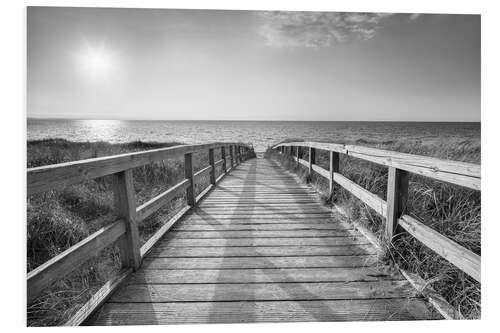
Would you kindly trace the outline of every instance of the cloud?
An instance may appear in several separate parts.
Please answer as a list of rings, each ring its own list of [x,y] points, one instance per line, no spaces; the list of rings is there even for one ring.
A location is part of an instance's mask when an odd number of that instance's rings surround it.
[[[362,40],[368,40],[374,37],[382,21],[393,14],[387,13],[343,13],[321,12],[278,12],[260,12],[259,15],[264,18],[266,22],[261,27],[259,32],[265,38],[267,45],[275,47],[326,47],[354,38]]]

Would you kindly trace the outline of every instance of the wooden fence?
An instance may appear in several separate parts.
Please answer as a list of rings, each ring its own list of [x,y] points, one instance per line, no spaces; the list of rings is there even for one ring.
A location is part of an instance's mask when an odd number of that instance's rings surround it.
[[[398,225],[431,249],[476,280],[480,282],[481,274],[480,256],[444,236],[412,217],[406,214],[406,201],[408,197],[408,172],[476,190],[480,190],[480,165],[421,156],[359,146],[329,143],[309,142],[289,142],[279,144],[273,147],[283,154],[290,155],[299,164],[308,168],[310,174],[315,172],[330,181],[330,194],[333,189],[333,184],[337,183],[386,219],[386,232],[388,239],[392,239]],[[387,201],[361,187],[341,174],[339,167],[340,153],[350,156],[382,165],[388,167]],[[329,170],[324,169],[315,163],[316,150],[329,151]],[[309,149],[309,161],[303,160],[303,149]]]
[[[213,143],[198,145],[182,145],[139,152],[104,157],[45,166],[28,169],[27,176],[27,190],[28,196],[46,191],[65,187],[103,176],[113,175],[114,204],[119,219],[104,227],[28,273],[27,278],[27,289],[28,303],[32,302],[44,289],[73,271],[105,248],[117,242],[122,262],[122,270],[116,277],[106,283],[76,315],[66,324],[78,325],[109,296],[130,272],[138,269],[144,256],[169,229],[180,218],[204,196],[224,175],[241,162],[253,156],[253,149],[241,143]],[[182,156],[184,156],[185,177],[182,181],[137,208],[133,186],[132,169],[151,163]],[[187,205],[161,227],[144,245],[140,246],[138,224],[184,191],[186,192]],[[209,165],[195,173],[193,171],[193,153],[208,152]],[[209,172],[211,184],[195,197],[195,185],[198,179]],[[214,161],[214,149],[221,149],[221,160]],[[215,171],[220,164],[223,173],[217,178]],[[228,148],[230,166],[226,166]]]

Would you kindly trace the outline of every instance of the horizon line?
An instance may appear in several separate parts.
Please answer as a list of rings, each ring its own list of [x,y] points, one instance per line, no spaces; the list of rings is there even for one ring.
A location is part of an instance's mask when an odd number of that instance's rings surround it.
[[[63,117],[42,117],[34,116],[28,117],[27,115],[26,120],[34,119],[39,120],[99,120],[122,121],[196,121],[219,122],[289,122],[403,122],[426,123],[481,123],[481,120],[476,121],[470,120],[399,120],[275,120],[253,119],[248,119],[244,120],[238,119],[133,119],[123,118],[119,119],[97,118],[89,118],[81,117],[83,118]]]

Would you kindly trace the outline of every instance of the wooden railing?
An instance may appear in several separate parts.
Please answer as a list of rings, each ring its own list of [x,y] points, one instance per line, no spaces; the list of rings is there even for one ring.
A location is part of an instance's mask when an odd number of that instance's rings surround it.
[[[171,147],[84,160],[32,168],[27,170],[27,190],[28,196],[46,191],[65,187],[103,176],[113,175],[114,206],[119,219],[104,227],[28,273],[27,278],[27,289],[28,303],[32,302],[42,291],[56,281],[64,277],[96,255],[103,249],[117,242],[122,263],[122,270],[115,278],[107,282],[92,298],[67,324],[76,326],[86,319],[88,315],[98,307],[130,272],[138,269],[144,256],[169,229],[181,217],[203,197],[224,175],[241,162],[253,156],[253,149],[241,143],[213,143],[198,145],[182,145]],[[184,168],[185,178],[179,183],[145,203],[137,207],[133,185],[132,169],[154,162],[173,158],[184,156]],[[186,192],[187,205],[161,227],[144,245],[140,246],[138,224],[166,204],[173,198],[179,195]],[[193,153],[208,152],[209,165],[197,172],[193,173]],[[208,173],[210,174],[210,185],[195,197],[195,185],[199,179]],[[221,159],[215,162],[214,149],[221,149]],[[215,169],[221,164],[222,173],[217,179]],[[229,150],[230,168],[226,163],[226,149]]]
[[[288,142],[276,145],[272,149],[278,149],[280,153],[290,155],[298,164],[307,167],[310,175],[314,171],[329,181],[331,195],[333,188],[333,184],[337,183],[386,219],[386,234],[388,239],[392,240],[398,225],[431,249],[479,282],[481,277],[481,271],[480,256],[435,231],[416,219],[406,214],[406,203],[408,196],[408,172],[476,190],[480,190],[480,165],[421,156],[359,146],[329,143],[307,142]],[[340,153],[389,167],[387,190],[387,201],[372,193],[342,175],[339,168]],[[329,151],[329,171],[316,164],[316,150]],[[309,161],[303,160],[303,149],[309,149]]]

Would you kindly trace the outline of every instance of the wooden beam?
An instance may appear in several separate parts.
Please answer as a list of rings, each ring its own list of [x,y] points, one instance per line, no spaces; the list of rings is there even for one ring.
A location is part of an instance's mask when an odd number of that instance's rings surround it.
[[[112,244],[123,235],[125,234],[126,230],[125,224],[123,220],[118,220],[111,224],[100,229],[91,235],[29,272],[27,278],[27,288],[28,304],[34,300],[40,293],[44,289],[57,280],[62,278],[77,268],[81,266],[84,262],[93,257],[103,249]]]
[[[180,194],[189,184],[189,179],[185,179],[180,182],[157,196],[138,207],[137,210],[138,222],[143,220],[155,212],[169,202],[176,196]]]
[[[117,155],[70,162],[32,168],[28,169],[27,174],[27,190],[28,196],[51,189],[62,188],[85,181],[131,169],[151,163],[167,159],[179,157],[187,153],[201,152],[211,148],[217,148],[228,144],[222,143],[210,143],[212,144],[192,145],[182,145],[170,147]]]
[[[274,146],[280,150],[282,146],[299,145],[326,150],[330,150],[346,154],[350,156],[386,166],[393,167],[427,177],[466,187],[480,191],[481,173],[481,166],[477,164],[448,160],[441,159],[425,156],[409,154],[373,148],[353,145],[346,145],[331,143],[305,142],[290,142],[281,144]]]
[[[300,165],[299,160],[300,159],[302,158],[301,152],[301,148],[302,147],[298,146],[296,148],[296,156],[297,166],[299,166]]]
[[[216,181],[215,168],[214,149],[209,149],[209,165],[211,166],[210,175],[210,182],[211,184],[215,184]]]
[[[360,186],[342,175],[338,173],[334,173],[334,181],[344,188],[382,216],[386,216],[387,208],[387,203],[383,199]]]
[[[169,230],[173,227],[174,224],[188,212],[191,208],[191,206],[186,206],[181,209],[170,219],[161,226],[146,242],[140,249],[140,254],[143,259],[146,255],[154,246],[165,234]]]
[[[401,269],[399,269],[402,274],[412,285],[418,291],[425,297],[428,301],[445,319],[450,320],[459,320],[466,319],[456,310],[422,278],[416,274],[411,273]]]
[[[313,166],[316,162],[315,153],[315,148],[309,147],[309,175],[312,176]]]
[[[196,204],[195,199],[195,183],[193,171],[192,155],[193,154],[189,153],[184,155],[185,178],[189,180],[189,184],[186,189],[186,197],[187,203],[189,206],[193,206]]]
[[[221,148],[221,158],[223,162],[222,167],[222,174],[226,173],[227,169],[226,152],[225,148],[223,145]]]
[[[388,173],[387,196],[387,205],[386,228],[386,235],[388,240],[390,241],[396,232],[398,224],[398,220],[405,211],[408,197],[408,172],[393,167],[389,167]]]
[[[108,281],[76,312],[63,326],[78,326],[82,324],[98,309],[99,309],[125,279],[129,276],[133,269],[127,268],[128,269],[123,269],[114,277]]]
[[[133,179],[132,170],[128,169],[114,175],[113,184],[114,202],[116,213],[119,217],[123,218],[126,226],[126,235],[120,239],[119,244],[121,258],[123,267],[130,267],[136,271],[141,265],[140,248],[140,241],[137,223],[138,220],[136,211],[135,200],[135,191],[133,185]]]
[[[481,257],[473,252],[460,245],[408,215],[403,215],[398,221],[401,226],[412,235],[425,245],[479,282],[481,279]]]
[[[230,158],[230,162],[231,168],[234,168],[235,164],[234,160],[233,147],[231,144],[229,147]]]
[[[202,176],[206,173],[212,170],[212,165],[211,167],[210,165],[200,170],[195,173],[194,172],[195,184],[197,178]]]
[[[329,168],[330,175],[329,184],[329,194],[331,195],[333,194],[334,184],[334,173],[339,173],[340,157],[338,152],[330,151],[329,154],[330,165]]]

